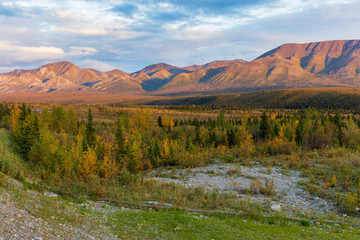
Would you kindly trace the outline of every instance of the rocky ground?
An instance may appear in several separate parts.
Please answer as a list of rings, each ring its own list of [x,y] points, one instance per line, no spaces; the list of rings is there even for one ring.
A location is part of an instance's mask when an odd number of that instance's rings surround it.
[[[286,171],[279,168],[270,168],[258,166],[249,167],[236,164],[215,164],[209,166],[190,169],[170,169],[154,170],[148,174],[148,178],[163,182],[171,182],[190,187],[202,187],[209,191],[215,190],[232,194],[239,198],[269,205],[275,208],[281,208],[290,213],[293,211],[303,211],[309,213],[328,213],[333,211],[333,206],[330,202],[315,196],[310,195],[301,184],[308,180],[300,175],[300,173],[295,171]],[[275,193],[268,195],[262,194],[258,191],[251,191],[251,187],[257,182],[264,188],[267,180],[270,184],[273,179]]]
[[[121,211],[121,208],[115,207],[105,203],[98,203],[90,201],[78,204],[66,201],[60,198],[55,194],[51,192],[39,192],[31,190],[25,190],[22,184],[8,177],[2,189],[0,186],[0,239],[22,239],[86,239],[117,239],[110,230],[111,226],[108,220],[109,215],[117,211]]]
[[[166,214],[172,215],[175,213],[163,213],[158,216],[156,213],[142,211],[115,206],[107,203],[95,202],[88,200],[77,202],[66,200],[49,191],[41,192],[28,189],[16,180],[7,177],[0,189],[0,240],[6,239],[110,239],[127,238],[141,239],[145,236],[158,236],[162,235],[164,240],[169,233],[174,234],[174,230],[162,230],[169,228],[165,221],[172,221],[177,218],[168,218]],[[312,196],[306,192],[305,188],[301,183],[308,181],[299,172],[289,171],[279,168],[269,168],[258,165],[252,166],[242,166],[238,164],[215,164],[209,166],[190,169],[156,169],[147,174],[147,178],[163,182],[171,182],[189,187],[202,187],[209,191],[216,191],[230,194],[234,197],[263,204],[272,207],[274,211],[281,211],[289,214],[303,212],[308,218],[311,214],[335,212],[331,203],[317,197]],[[258,192],[251,192],[255,181],[263,188],[269,182],[274,181],[274,193],[269,195]],[[155,218],[159,226],[155,226],[150,218]],[[185,214],[179,219],[188,218],[193,214]],[[137,221],[143,222],[139,225]],[[208,223],[204,223],[206,227]]]

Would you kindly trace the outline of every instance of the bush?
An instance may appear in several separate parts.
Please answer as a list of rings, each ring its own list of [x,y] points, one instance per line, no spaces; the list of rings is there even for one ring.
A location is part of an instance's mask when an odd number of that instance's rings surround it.
[[[233,163],[237,160],[236,159],[233,155],[225,154],[220,158],[223,158],[221,159],[227,163]]]
[[[276,189],[275,191],[276,187],[274,181],[274,180],[273,178],[270,182],[267,180],[266,179],[265,186],[263,187],[261,187],[260,192],[265,195],[272,196],[270,195],[275,195],[276,193]]]
[[[4,184],[6,179],[4,174],[0,173],[0,186],[2,186]]]

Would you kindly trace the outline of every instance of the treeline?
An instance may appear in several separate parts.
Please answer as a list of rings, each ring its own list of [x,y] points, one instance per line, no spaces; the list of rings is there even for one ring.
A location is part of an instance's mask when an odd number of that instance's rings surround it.
[[[261,116],[255,115],[234,119],[226,119],[222,110],[215,119],[200,120],[196,118],[185,120],[174,120],[168,115],[163,115],[154,120],[149,109],[137,109],[131,114],[124,112],[116,122],[94,124],[91,110],[89,109],[87,121],[79,121],[74,110],[65,110],[60,106],[55,106],[50,110],[45,109],[40,112],[32,111],[30,107],[24,104],[20,107],[14,105],[9,113],[13,138],[19,147],[19,152],[25,159],[42,167],[46,173],[53,173],[58,172],[65,176],[81,176],[87,178],[94,174],[100,176],[115,176],[123,170],[127,170],[134,173],[155,167],[171,165],[176,165],[184,167],[193,167],[209,163],[215,157],[220,157],[225,154],[231,155],[236,158],[241,157],[264,155],[290,154],[302,149],[318,149],[330,147],[344,147],[358,150],[360,143],[360,136],[359,119],[353,115],[325,114],[312,109],[283,113],[263,112]],[[107,169],[111,169],[111,173],[107,173]]]
[[[163,106],[167,108],[184,109],[190,110],[196,107],[208,109],[237,109],[244,110],[256,108],[273,109],[306,109],[312,107],[312,108],[330,110],[341,110],[356,111],[358,114],[360,110],[360,93],[358,89],[346,88],[324,88],[320,89],[296,89],[268,90],[242,93],[189,97],[179,97],[167,99],[157,100],[146,103],[148,105],[152,105]]]

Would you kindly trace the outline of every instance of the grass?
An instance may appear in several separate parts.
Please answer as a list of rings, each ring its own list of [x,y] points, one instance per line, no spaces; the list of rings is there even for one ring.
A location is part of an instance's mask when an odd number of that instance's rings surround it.
[[[24,174],[29,174],[29,172],[26,166],[26,165],[19,155],[15,153],[14,146],[10,140],[10,136],[8,131],[4,129],[0,129],[0,172],[4,172],[3,173],[21,181],[24,182]]]
[[[73,236],[78,229],[97,238],[108,238],[115,235],[121,239],[358,239],[360,235],[360,230],[356,228],[331,224],[318,225],[313,222],[305,221],[299,222],[287,221],[278,216],[269,219],[261,218],[256,219],[245,217],[236,217],[217,214],[197,214],[174,210],[131,209],[123,208],[103,203],[96,207],[94,202],[86,200],[79,203],[70,198],[49,198],[42,194],[15,188],[10,184],[6,184],[5,188],[11,195],[19,208],[25,209],[32,215],[46,221],[56,234],[60,237]]]
[[[358,229],[340,226],[328,225],[318,226],[312,223],[306,223],[285,222],[277,219],[265,220],[256,220],[248,218],[243,218],[215,215],[206,215],[192,214],[176,211],[158,211],[150,210],[141,212],[127,211],[119,211],[112,215],[110,219],[117,234],[120,238],[129,239],[359,239],[360,233]]]

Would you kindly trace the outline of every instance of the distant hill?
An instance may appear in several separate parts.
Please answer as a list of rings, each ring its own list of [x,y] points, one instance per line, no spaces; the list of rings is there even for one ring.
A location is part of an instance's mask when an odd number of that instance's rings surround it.
[[[267,108],[272,109],[276,108],[283,109],[302,109],[311,107],[319,109],[338,109],[360,111],[360,89],[342,88],[315,88],[311,89],[295,89],[267,90],[241,93],[221,94],[199,96],[177,97],[142,102],[142,104],[149,105],[158,105],[162,106],[177,105],[187,105],[208,106],[238,108]]]
[[[360,44],[359,40],[344,41],[331,41],[303,44],[285,44],[264,54],[251,62],[236,62],[212,65],[187,73],[183,73],[175,77],[161,89],[161,93],[169,93],[189,91],[204,92],[234,92],[267,89],[298,88],[329,87],[360,87]]]
[[[110,72],[102,72],[92,69],[82,69],[70,62],[64,61],[65,62],[60,62],[48,64],[33,70],[17,70],[4,74],[0,74],[0,92],[7,93],[36,92],[69,91],[103,91],[108,93],[127,92],[131,91],[139,92],[143,92],[140,82],[130,76],[126,73],[119,70],[115,70]]]
[[[103,93],[144,93],[149,92],[156,95],[174,95],[224,93],[254,91],[268,89],[303,88],[334,87],[360,87],[360,40],[337,40],[302,44],[285,44],[274,49],[249,62],[240,59],[215,61],[202,65],[195,65],[184,67],[178,67],[163,63],[153,64],[133,73],[127,73],[120,70],[115,70],[108,72],[102,72],[92,69],[82,69],[69,62],[61,62],[48,64],[33,70],[16,70],[10,73],[0,74],[0,93],[44,92],[61,91],[79,91]]]

